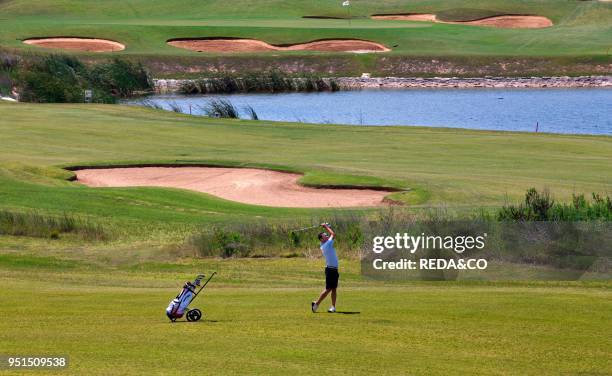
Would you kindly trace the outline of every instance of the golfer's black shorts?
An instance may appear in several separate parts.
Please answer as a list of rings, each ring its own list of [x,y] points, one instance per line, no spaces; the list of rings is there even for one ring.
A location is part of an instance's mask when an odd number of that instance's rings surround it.
[[[327,267],[325,268],[326,284],[326,289],[336,289],[338,285],[339,276],[338,269],[336,268]]]

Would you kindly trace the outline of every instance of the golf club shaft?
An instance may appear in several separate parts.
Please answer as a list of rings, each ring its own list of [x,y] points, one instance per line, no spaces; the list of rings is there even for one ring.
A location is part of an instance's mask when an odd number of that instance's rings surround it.
[[[319,227],[319,225],[314,225],[312,226],[299,229],[293,230],[290,232],[299,232],[308,230]]]
[[[191,301],[193,301],[199,294],[213,277],[216,273],[217,272],[213,272],[207,280],[200,288],[195,294],[192,298]]]

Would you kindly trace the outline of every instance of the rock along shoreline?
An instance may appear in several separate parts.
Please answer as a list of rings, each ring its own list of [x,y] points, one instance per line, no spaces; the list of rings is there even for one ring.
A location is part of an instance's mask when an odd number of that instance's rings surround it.
[[[399,89],[422,88],[601,88],[612,87],[612,76],[579,76],[575,77],[563,76],[552,77],[488,77],[466,78],[453,77],[449,78],[437,77],[428,78],[410,77],[351,77],[323,78],[327,81],[335,81],[342,90],[377,89]],[[161,94],[179,93],[182,86],[186,83],[207,80],[203,79],[154,79],[155,92]]]

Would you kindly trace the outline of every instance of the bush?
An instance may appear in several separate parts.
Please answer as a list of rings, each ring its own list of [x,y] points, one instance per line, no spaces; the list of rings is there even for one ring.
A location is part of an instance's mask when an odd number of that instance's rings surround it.
[[[573,195],[572,203],[561,203],[555,202],[547,191],[540,193],[534,188],[530,188],[526,193],[524,202],[518,205],[507,205],[498,210],[496,216],[499,221],[582,221],[603,220],[607,221],[612,220],[612,201],[609,196],[602,197],[600,194],[593,193],[590,201],[585,198],[583,194],[579,195]]]
[[[86,69],[77,59],[66,56],[56,55],[52,55],[46,57],[41,60],[22,68],[17,74],[17,80],[21,89],[21,100],[27,102],[84,102],[83,89],[85,82],[83,75]]]
[[[150,75],[142,65],[141,63],[133,63],[129,61],[115,59],[111,62],[94,66],[89,74],[89,83],[95,83],[96,87],[105,91],[116,97],[124,98],[132,95],[138,91],[143,91],[151,89],[153,85]]]
[[[243,243],[241,234],[233,230],[228,230],[215,227],[213,229],[202,233],[192,238],[192,244],[196,247],[197,251],[200,256],[217,256],[225,258],[234,257],[246,257],[249,253],[249,247]]]
[[[20,89],[22,101],[29,102],[52,103],[80,103],[85,102],[85,90],[92,90],[93,94],[91,101],[97,103],[114,103],[119,98],[127,97],[140,90],[150,90],[153,85],[149,75],[142,65],[116,59],[109,63],[104,63],[88,67],[74,57],[62,55],[50,55],[35,61],[24,64],[19,68],[16,74],[16,82]]]

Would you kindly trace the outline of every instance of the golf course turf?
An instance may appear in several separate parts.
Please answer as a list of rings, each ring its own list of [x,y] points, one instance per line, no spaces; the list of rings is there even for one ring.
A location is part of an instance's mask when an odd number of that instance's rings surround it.
[[[1,26],[0,47],[35,54],[50,53],[48,49],[26,45],[22,41],[31,38],[63,36],[109,39],[125,45],[125,50],[108,53],[78,53],[91,59],[109,56],[123,56],[145,61],[154,69],[156,75],[204,74],[214,67],[261,69],[274,61],[281,67],[289,67],[299,61],[313,70],[328,74],[358,74],[362,72],[406,74],[417,69],[424,74],[466,74],[477,74],[483,69],[497,69],[499,74],[516,74],[533,69],[546,73],[575,74],[610,72],[609,40],[612,36],[612,4],[598,1],[558,1],[480,0],[458,1],[427,0],[412,2],[393,0],[370,2],[353,2],[349,9],[352,20],[347,20],[347,8],[334,1],[277,0],[262,2],[245,1],[156,1],[134,0],[127,3],[115,0],[106,1],[44,0],[34,2],[16,0],[0,3]],[[255,39],[270,45],[289,45],[329,39],[361,39],[381,44],[392,50],[387,53],[367,56],[338,52],[321,52],[305,50],[285,51],[278,57],[278,51],[252,51],[248,57],[233,56],[219,51],[199,52],[167,45],[170,39],[224,38]],[[549,19],[554,26],[537,29],[509,29],[467,25],[462,23],[506,15],[528,15]],[[378,14],[407,14],[435,14],[443,23],[374,20],[369,17]],[[538,63],[541,58],[548,58],[548,65]],[[505,65],[488,67],[503,60]],[[449,65],[461,65],[448,72]],[[324,18],[303,18],[310,15]],[[417,60],[405,61],[409,57]]]
[[[321,261],[297,259],[199,261],[187,264],[146,264],[132,268],[95,267],[75,262],[45,267],[45,260],[0,257],[3,299],[0,350],[5,353],[69,354],[71,366],[61,374],[170,374],[189,362],[192,371],[212,374],[312,374],[314,369],[319,374],[522,374],[610,374],[610,312],[612,305],[610,289],[597,285],[549,284],[520,285],[438,284],[391,285],[358,280],[358,262],[343,262],[338,310],[355,314],[310,313],[309,302],[320,290]],[[221,271],[193,305],[204,312],[201,322],[170,324],[164,314],[165,303],[180,289],[181,282],[204,270]]]
[[[90,209],[97,207],[101,215],[120,220],[122,212],[130,211],[130,205],[116,201],[101,206],[99,199],[145,192],[141,197],[175,198],[196,204],[202,201],[215,202],[214,207],[225,207],[252,213],[283,213],[290,216],[294,210],[242,205],[191,192],[153,188],[117,188],[89,189],[66,179],[72,175],[57,166],[74,166],[142,164],[209,164],[225,166],[262,167],[305,173],[301,181],[304,185],[385,186],[411,189],[406,192],[391,193],[390,197],[405,201],[410,207],[440,205],[452,208],[477,208],[502,205],[509,200],[517,201],[529,187],[547,188],[560,199],[569,200],[572,193],[608,192],[612,171],[608,168],[612,160],[612,137],[598,136],[538,134],[415,127],[364,127],[208,119],[142,108],[104,105],[64,105],[0,104],[0,128],[5,142],[0,154],[3,165],[2,179],[5,187],[5,207],[12,208],[48,210],[59,214],[66,209],[92,214]],[[143,214],[143,220],[156,222],[190,214],[170,208],[155,215]],[[56,195],[58,199],[43,202],[33,199],[34,193]],[[333,148],[321,141],[321,136],[333,140]],[[137,204],[135,210],[146,212],[150,206]],[[27,186],[32,195],[22,195]]]
[[[106,105],[0,104],[0,210],[22,211],[54,216],[68,213],[101,225],[112,236],[106,241],[84,240],[76,235],[62,234],[56,239],[0,235],[1,354],[63,354],[71,357],[67,374],[171,373],[189,359],[193,368],[213,374],[293,374],[382,373],[395,374],[536,373],[610,373],[610,282],[454,283],[383,283],[360,278],[358,260],[344,254],[341,241],[338,246],[342,267],[338,310],[354,314],[310,314],[309,303],[322,287],[322,260],[302,257],[261,259],[195,259],[181,247],[187,236],[200,227],[264,219],[271,222],[342,214],[337,210],[296,209],[246,205],[184,190],[157,188],[89,188],[68,180],[74,175],[60,166],[159,165],[190,164],[261,167],[305,173],[301,184],[405,187],[413,190],[397,193],[411,211],[428,205],[442,205],[451,210],[467,210],[517,200],[529,186],[547,187],[559,197],[568,199],[572,192],[610,191],[612,155],[612,137],[536,134],[413,127],[354,127],[208,119],[143,108]],[[215,269],[219,273],[196,306],[204,311],[204,319],[196,324],[170,324],[162,311],[186,279]],[[334,144],[321,143],[322,134]]]
[[[612,375],[612,283],[596,270],[576,281],[533,281],[519,279],[537,276],[549,264],[521,264],[520,275],[509,268],[510,281],[459,280],[455,281],[372,280],[361,273],[362,246],[370,234],[350,230],[350,225],[392,229],[394,217],[402,225],[423,218],[470,220],[499,212],[499,207],[523,202],[527,190],[535,187],[544,199],[549,191],[556,203],[609,197],[612,190],[612,136],[486,131],[412,126],[356,126],[207,118],[129,105],[0,103],[0,356],[69,356],[69,368],[55,371],[0,369],[0,375]],[[58,53],[79,57],[86,65],[115,58],[142,62],[157,79],[253,73],[273,68],[295,75],[358,76],[368,71],[372,76],[506,76],[611,74],[612,2],[558,0],[406,0],[352,1],[343,8],[342,0],[0,0],[0,62],[9,68],[14,53],[34,62],[38,56]],[[329,299],[313,314],[310,304],[325,286],[324,265],[316,235],[323,220],[339,231],[335,244],[339,256],[338,314],[328,314]],[[198,323],[170,323],[164,312],[169,302],[186,282],[200,273],[218,272],[190,308],[200,308],[205,316]],[[332,207],[312,196],[284,198],[284,205],[261,199],[296,191],[345,195],[347,205]],[[374,202],[353,207],[355,188]],[[223,170],[228,175],[218,181],[195,174]],[[248,185],[262,177],[277,179],[272,184]],[[516,28],[516,16],[534,16]],[[609,269],[603,256],[593,265]]]

